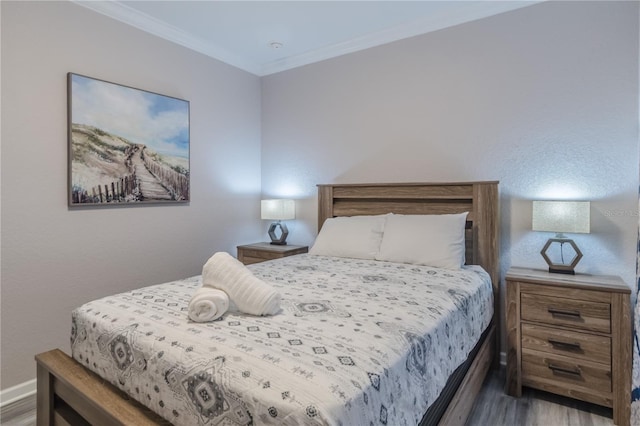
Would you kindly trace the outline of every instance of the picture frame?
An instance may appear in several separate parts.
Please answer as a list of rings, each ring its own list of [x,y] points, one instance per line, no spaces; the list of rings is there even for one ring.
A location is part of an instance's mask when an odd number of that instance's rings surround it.
[[[97,207],[184,203],[190,202],[190,105],[188,101],[70,72],[67,76],[68,104],[68,207]]]

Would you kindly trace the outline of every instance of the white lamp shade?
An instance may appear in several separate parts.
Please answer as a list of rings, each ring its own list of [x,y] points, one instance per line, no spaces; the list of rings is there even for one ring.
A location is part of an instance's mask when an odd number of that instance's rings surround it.
[[[266,220],[289,220],[295,218],[295,204],[294,200],[284,199],[273,199],[269,200],[261,200],[261,219]]]
[[[561,233],[590,233],[590,202],[586,201],[533,201],[532,220],[532,230]]]

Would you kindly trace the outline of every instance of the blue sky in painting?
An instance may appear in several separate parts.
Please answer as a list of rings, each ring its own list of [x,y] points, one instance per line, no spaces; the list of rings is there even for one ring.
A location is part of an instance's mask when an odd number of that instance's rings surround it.
[[[72,122],[96,127],[102,130],[125,138],[134,143],[144,144],[158,153],[188,158],[189,154],[189,102],[141,90],[131,88],[78,75],[72,73]]]

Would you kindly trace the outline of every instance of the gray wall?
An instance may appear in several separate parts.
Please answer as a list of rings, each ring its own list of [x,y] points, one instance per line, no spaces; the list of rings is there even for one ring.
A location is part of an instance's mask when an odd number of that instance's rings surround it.
[[[2,236],[1,365],[3,390],[35,377],[34,354],[56,347],[69,351],[70,313],[73,307],[92,299],[134,288],[199,274],[206,259],[218,249],[235,253],[235,244],[252,242],[263,232],[259,214],[260,184],[260,81],[257,77],[67,2],[2,2],[2,181]],[[66,72],[74,72],[191,101],[191,201],[189,205],[137,207],[70,211],[67,206]]]
[[[628,285],[634,284],[638,205],[638,2],[548,2],[262,78],[262,191],[266,194],[286,193],[300,198],[302,217],[290,234],[291,241],[309,242],[316,233],[315,183],[500,180],[501,197],[501,260],[503,271],[510,266],[547,267],[539,252],[550,234],[531,231],[531,199],[584,199],[592,201],[592,233],[572,236],[585,255],[577,271],[621,275]]]

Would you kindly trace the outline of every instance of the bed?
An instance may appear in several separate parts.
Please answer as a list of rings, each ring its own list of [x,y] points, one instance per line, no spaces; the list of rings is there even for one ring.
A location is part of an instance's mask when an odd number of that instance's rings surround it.
[[[192,324],[178,338],[172,332],[187,314],[181,311],[199,282],[197,277],[116,295],[112,300],[92,302],[83,307],[82,315],[74,313],[72,340],[74,360],[58,349],[38,355],[38,424],[161,424],[170,421],[175,424],[357,424],[463,424],[491,364],[496,364],[498,314],[497,182],[327,185],[318,185],[319,230],[328,218],[381,215],[392,212],[399,215],[451,214],[469,212],[466,221],[466,264],[465,270],[448,272],[428,267],[391,262],[303,255],[252,265],[253,273],[280,286],[285,313],[272,318],[229,315],[219,321],[197,327]],[[435,286],[443,287],[446,294],[462,294],[474,276],[485,283],[485,295],[479,290],[469,290],[471,299],[460,301],[464,309],[444,309],[453,316],[445,331],[433,331],[426,341],[418,329],[432,313],[412,291],[424,292],[420,279],[429,274],[437,276]],[[413,378],[393,375],[405,370],[419,377],[427,368],[418,357],[396,352],[403,344],[420,355],[433,342],[441,363],[453,356],[434,343],[449,339],[465,350],[463,360],[445,368],[446,374],[429,379],[440,384],[437,390],[422,390]],[[110,353],[117,362],[119,353],[125,353],[110,375],[98,361]],[[118,324],[121,316],[112,315],[111,308],[128,311],[133,322]],[[457,317],[461,311],[481,327],[474,331]],[[494,309],[470,310],[481,299],[494,305]],[[284,370],[297,376],[295,385],[281,379]],[[148,339],[149,352],[143,354],[138,343]],[[375,312],[368,312],[378,298],[385,299]],[[147,401],[161,416],[133,400]],[[157,300],[160,311],[147,311],[148,305]],[[105,317],[116,325],[103,326],[96,319]],[[411,414],[406,405],[417,405],[421,412]],[[135,346],[126,339],[137,332]],[[459,337],[465,334],[476,335],[472,341]],[[437,283],[446,274],[450,281]],[[355,329],[343,334],[340,327]],[[413,401],[398,395],[414,395]],[[212,354],[207,358],[201,355],[208,350]],[[384,263],[385,271],[374,269]],[[155,370],[160,378],[148,376]],[[126,388],[130,396],[116,388]]]

